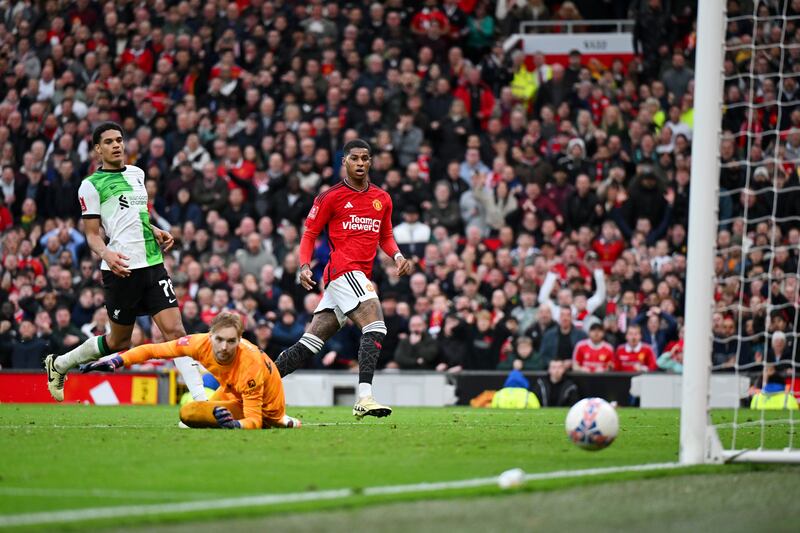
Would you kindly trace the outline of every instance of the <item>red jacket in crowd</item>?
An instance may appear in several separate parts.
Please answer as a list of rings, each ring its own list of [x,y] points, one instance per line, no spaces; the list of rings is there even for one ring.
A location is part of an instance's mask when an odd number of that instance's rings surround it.
[[[467,83],[459,85],[454,92],[454,97],[464,101],[466,112],[468,116],[476,116],[480,119],[481,128],[485,130],[487,127],[488,120],[492,114],[495,106],[495,98],[489,86],[482,82],[478,86],[479,93],[480,109],[472,109],[472,101],[470,87]]]
[[[155,63],[154,57],[151,51],[147,48],[143,48],[141,51],[137,52],[127,47],[120,57],[120,67],[123,67],[128,64],[133,63],[138,68],[147,74],[151,74],[153,71]]]

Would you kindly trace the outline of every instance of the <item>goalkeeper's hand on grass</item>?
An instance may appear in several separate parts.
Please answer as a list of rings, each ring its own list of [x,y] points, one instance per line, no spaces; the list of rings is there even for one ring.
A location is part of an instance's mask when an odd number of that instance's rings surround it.
[[[84,365],[80,369],[82,373],[86,373],[95,371],[100,372],[114,372],[116,369],[124,366],[124,362],[122,357],[118,355],[107,359],[97,361]]]
[[[226,408],[220,406],[214,407],[213,413],[216,419],[218,424],[221,428],[228,429],[241,429],[241,426],[238,420],[234,419],[232,413]]]

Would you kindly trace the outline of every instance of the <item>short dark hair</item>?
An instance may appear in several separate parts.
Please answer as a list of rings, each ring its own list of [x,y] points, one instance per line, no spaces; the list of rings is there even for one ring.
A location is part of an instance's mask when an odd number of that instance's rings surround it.
[[[343,150],[345,157],[349,155],[350,151],[355,148],[362,148],[367,150],[368,155],[372,156],[372,152],[370,144],[366,141],[359,138],[348,142],[344,145]]]
[[[100,144],[102,134],[107,131],[114,130],[119,131],[121,135],[124,135],[124,131],[122,127],[118,123],[111,121],[106,122],[102,123],[95,128],[92,135],[92,139],[93,145]]]

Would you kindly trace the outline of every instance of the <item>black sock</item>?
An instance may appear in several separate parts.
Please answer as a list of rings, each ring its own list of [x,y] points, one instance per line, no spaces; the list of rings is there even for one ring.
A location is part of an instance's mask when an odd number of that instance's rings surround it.
[[[378,359],[380,355],[385,334],[380,332],[370,331],[361,336],[358,355],[359,367],[359,383],[372,383],[373,377]]]
[[[281,376],[284,377],[298,369],[303,367],[308,359],[313,355],[312,351],[302,343],[298,342],[292,346],[281,352],[275,361],[276,366]]]

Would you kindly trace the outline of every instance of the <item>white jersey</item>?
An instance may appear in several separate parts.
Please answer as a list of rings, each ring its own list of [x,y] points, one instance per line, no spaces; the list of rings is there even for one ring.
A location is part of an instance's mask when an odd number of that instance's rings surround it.
[[[151,227],[148,209],[148,198],[144,183],[145,177],[144,171],[138,167],[129,165],[120,170],[107,170],[100,168],[83,180],[79,189],[79,199],[83,218],[99,218],[109,240],[107,247],[111,250],[123,254],[130,258],[128,262],[131,270],[158,264],[163,262],[162,254]],[[101,265],[101,270],[111,270],[104,260]]]

